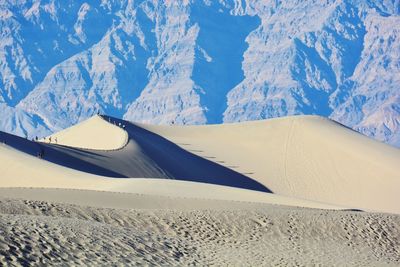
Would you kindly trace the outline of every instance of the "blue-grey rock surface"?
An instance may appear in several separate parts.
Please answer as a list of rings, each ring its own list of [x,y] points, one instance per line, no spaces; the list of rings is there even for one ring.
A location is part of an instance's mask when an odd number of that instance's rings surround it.
[[[0,3],[0,130],[31,137],[35,135],[42,136],[69,126],[89,117],[98,111],[129,120],[161,124],[165,123],[192,124],[219,123],[252,120],[299,114],[316,114],[328,117],[376,139],[400,147],[400,4],[398,0],[363,1],[277,0],[195,0],[168,1],[146,0],[141,1],[81,0],[7,0]]]

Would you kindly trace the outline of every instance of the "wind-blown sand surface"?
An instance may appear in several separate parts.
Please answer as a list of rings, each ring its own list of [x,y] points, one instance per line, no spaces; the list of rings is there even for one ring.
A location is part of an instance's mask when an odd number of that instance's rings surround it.
[[[359,209],[400,214],[400,154],[399,150],[364,137],[334,122],[314,116],[302,116],[236,124],[203,126],[154,126],[131,123],[105,116],[96,116],[86,121],[53,135],[52,142],[57,136],[57,143],[34,142],[0,132],[0,156],[0,263],[33,264],[109,265],[119,263],[127,265],[238,265],[263,266],[318,265],[355,266],[400,265],[400,215],[346,210]],[[43,159],[36,157],[39,152],[45,153]]]
[[[388,214],[317,210],[267,205],[235,210],[230,207],[226,209],[191,210],[167,209],[112,209],[52,203],[42,201],[2,199],[0,203],[0,263],[11,262],[22,264],[63,264],[68,263],[72,265],[156,265],[171,266],[180,265],[279,266],[308,266],[313,265],[336,266],[397,266],[400,261],[400,216]]]

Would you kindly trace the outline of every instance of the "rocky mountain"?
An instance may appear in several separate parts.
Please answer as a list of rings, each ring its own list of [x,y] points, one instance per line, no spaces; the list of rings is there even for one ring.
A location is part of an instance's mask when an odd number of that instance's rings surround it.
[[[400,4],[398,0],[365,1],[335,0],[280,1],[276,0],[191,0],[172,1],[144,0],[81,0],[7,0],[0,2],[0,106],[1,110],[0,129],[29,137],[48,134],[76,123],[98,112],[104,113],[130,120],[152,123],[202,124],[254,120],[296,114],[316,114],[328,117],[369,136],[396,146],[400,146]]]

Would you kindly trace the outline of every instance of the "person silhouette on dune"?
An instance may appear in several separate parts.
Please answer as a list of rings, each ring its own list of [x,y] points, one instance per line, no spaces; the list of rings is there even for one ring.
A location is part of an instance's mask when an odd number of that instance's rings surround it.
[[[42,148],[41,147],[40,151],[39,151],[37,156],[39,156],[37,157],[42,159],[44,156],[44,149]]]

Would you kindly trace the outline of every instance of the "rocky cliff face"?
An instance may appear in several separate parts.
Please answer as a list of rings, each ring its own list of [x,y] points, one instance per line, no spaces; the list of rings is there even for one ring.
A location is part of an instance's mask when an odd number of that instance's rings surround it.
[[[13,1],[0,3],[0,106],[2,110],[0,129],[22,135],[43,135],[71,125],[90,116],[98,111],[130,120],[154,123],[174,123],[189,124],[218,123],[259,119],[296,114],[316,114],[326,116],[374,138],[400,147],[400,9],[398,0],[388,1],[252,1],[248,0],[192,1],[71,1],[50,0],[46,1]]]

